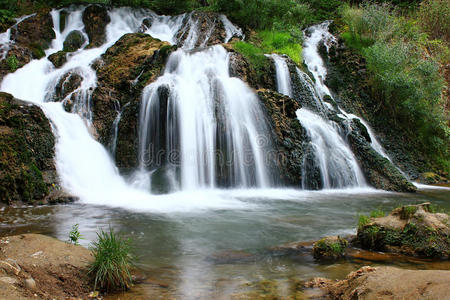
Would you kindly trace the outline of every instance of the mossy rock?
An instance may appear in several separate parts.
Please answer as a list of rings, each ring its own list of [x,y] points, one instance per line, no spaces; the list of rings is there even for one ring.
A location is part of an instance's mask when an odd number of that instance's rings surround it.
[[[70,32],[68,36],[66,38],[63,44],[63,51],[68,52],[74,52],[81,48],[82,46],[86,41],[82,33],[83,32],[77,31],[79,30],[75,30]]]
[[[356,240],[362,248],[370,250],[381,251],[397,252],[408,255],[412,255],[426,257],[441,257],[448,258],[450,253],[450,239],[449,216],[445,213],[434,213],[434,210],[430,203],[426,203],[418,205],[410,205],[401,207],[394,210],[386,217],[372,218],[359,226]]]
[[[55,188],[57,184],[56,171],[54,163],[54,150],[55,140],[51,128],[50,123],[42,111],[39,107],[13,98],[10,94],[0,93],[0,170],[0,201],[9,204],[16,202],[37,203],[44,202],[51,190]]]
[[[58,68],[65,64],[67,61],[67,53],[64,51],[59,51],[49,56],[48,59],[56,68]]]
[[[348,241],[345,239],[338,236],[333,236],[331,237],[326,237],[314,243],[313,250],[313,257],[316,259],[338,259],[344,257],[345,251],[348,245]]]

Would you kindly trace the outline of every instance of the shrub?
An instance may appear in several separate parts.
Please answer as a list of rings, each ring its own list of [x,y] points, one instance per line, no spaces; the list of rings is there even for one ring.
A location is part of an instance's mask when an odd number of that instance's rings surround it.
[[[103,290],[109,291],[116,290],[126,290],[131,286],[132,282],[130,271],[132,265],[133,257],[131,254],[131,244],[130,240],[126,240],[115,234],[112,228],[109,228],[109,233],[102,230],[97,234],[97,241],[93,242],[90,248],[94,256],[94,262],[90,265],[89,273],[94,277],[94,290],[98,287]]]
[[[13,54],[8,57],[6,61],[8,66],[10,70],[10,71],[14,72],[18,69],[19,65],[19,63],[15,55]]]
[[[441,39],[448,42],[450,41],[450,2],[447,0],[425,0],[421,3],[417,14],[420,24],[425,31],[434,39]]]
[[[74,224],[70,232],[69,233],[69,242],[75,245],[79,245],[79,239],[81,239],[83,238],[80,232],[79,231],[79,224]]]

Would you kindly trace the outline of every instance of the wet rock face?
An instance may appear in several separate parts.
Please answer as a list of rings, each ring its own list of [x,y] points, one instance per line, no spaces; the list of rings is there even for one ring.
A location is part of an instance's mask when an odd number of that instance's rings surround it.
[[[0,83],[6,75],[25,65],[30,62],[33,56],[31,50],[25,47],[13,44],[9,50],[7,56],[4,60],[0,60]]]
[[[39,13],[34,16],[28,18],[22,22],[17,25],[17,27],[13,27],[11,31],[12,37],[18,45],[27,48],[32,52],[33,58],[41,58],[45,56],[44,50],[49,48],[51,42],[55,37],[55,33],[53,29],[53,22],[51,17],[48,11],[44,13]]]
[[[138,119],[141,95],[143,88],[157,78],[161,74],[168,56],[177,48],[145,34],[137,33],[135,34],[126,34],[114,45],[108,49],[101,59],[92,66],[96,69],[98,78],[98,86],[95,90],[92,97],[93,109],[93,124],[99,136],[99,141],[107,147],[111,146],[112,134],[112,125],[119,112],[123,110],[122,118],[119,124],[116,153],[116,163],[120,169],[125,170],[137,167]]]
[[[81,48],[84,43],[85,43],[85,39],[82,33],[83,32],[77,31],[79,30],[75,30],[70,32],[63,44],[63,51],[68,52],[73,52]]]
[[[86,8],[83,13],[82,19],[85,26],[85,30],[89,38],[89,43],[88,47],[93,48],[101,46],[105,42],[106,38],[106,27],[110,21],[110,17],[105,7],[100,5],[91,5]]]
[[[218,13],[211,12],[195,11],[187,15],[183,22],[182,28],[177,35],[177,45],[183,45],[186,41],[188,44],[192,35],[190,35],[190,30],[198,33],[199,35],[194,47],[209,46],[223,43],[226,37],[225,29]]]
[[[387,159],[383,157],[372,148],[370,144],[370,139],[367,132],[359,120],[354,119],[350,122],[351,130],[347,137],[352,150],[359,162],[362,170],[368,182],[376,188],[390,191],[407,192],[416,192],[416,187],[408,181],[392,163]]]
[[[265,63],[261,66],[257,66],[253,65],[240,53],[235,51],[230,44],[225,44],[224,47],[230,52],[229,56],[230,67],[229,65],[230,76],[239,78],[249,84],[252,88],[257,89],[267,89],[276,90],[275,72],[275,68],[272,62],[268,57],[264,57]]]
[[[11,95],[4,93],[0,93],[0,147],[1,151],[0,164],[0,201],[9,204],[20,201],[28,203],[37,203],[46,201],[50,193],[57,188],[58,181],[54,163],[54,150],[55,140],[51,130],[50,124],[41,109],[37,106],[15,99]]]
[[[280,172],[281,182],[291,186],[301,187],[301,179],[302,173],[303,155],[305,146],[304,144],[308,139],[305,131],[296,117],[296,110],[301,108],[297,101],[271,90],[266,90],[262,89],[258,91],[258,95],[265,109],[269,125],[273,134],[274,148],[276,156],[275,161]]]
[[[434,208],[429,202],[424,204],[403,206],[393,210],[388,216],[368,219],[365,223],[359,225],[357,236],[356,244],[365,249],[381,251],[395,252],[410,255],[429,257],[437,257],[448,258],[450,254],[450,237],[449,216],[445,213],[436,213]]]

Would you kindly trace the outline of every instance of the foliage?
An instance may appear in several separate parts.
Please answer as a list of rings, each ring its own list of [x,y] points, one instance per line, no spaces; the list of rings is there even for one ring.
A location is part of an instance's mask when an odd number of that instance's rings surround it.
[[[69,233],[69,242],[75,245],[79,245],[79,240],[82,239],[83,239],[83,237],[79,231],[79,224],[74,224],[70,232]]]
[[[380,209],[376,209],[370,212],[370,216],[371,218],[375,218],[384,217],[385,215],[384,211]]]
[[[16,56],[14,54],[9,56],[8,57],[6,61],[6,62],[11,72],[15,72],[18,68],[19,67],[19,63]]]
[[[363,228],[363,227],[371,222],[370,217],[369,217],[365,215],[359,215],[358,218],[358,229]]]
[[[440,39],[449,42],[450,40],[450,2],[447,0],[425,0],[421,3],[417,14],[420,24],[425,31],[434,39]]]
[[[338,258],[343,256],[345,250],[348,245],[348,241],[338,236],[337,238],[331,237],[333,238],[324,238],[318,241],[314,245],[313,250],[313,254],[314,258],[318,259],[323,258]]]
[[[398,15],[397,10],[388,4],[376,4],[367,2],[356,8],[345,6],[340,10],[344,24],[342,36],[348,46],[352,47],[359,51],[367,61],[373,97],[378,100],[382,109],[392,117],[397,126],[401,126],[416,144],[419,149],[427,154],[443,168],[449,168],[448,155],[450,130],[446,123],[443,106],[444,81],[440,71],[440,63],[444,63],[448,56],[448,47],[439,41],[433,40],[428,40],[427,35],[422,32],[415,20]],[[429,56],[432,50],[438,57]]]
[[[115,233],[111,227],[108,232],[101,230],[97,235],[97,241],[93,242],[90,248],[94,256],[94,262],[90,265],[89,273],[94,277],[94,289],[99,288],[106,291],[119,290],[126,290],[131,286],[132,282],[130,271],[132,265],[133,257],[131,254],[131,244],[130,240],[126,240]]]

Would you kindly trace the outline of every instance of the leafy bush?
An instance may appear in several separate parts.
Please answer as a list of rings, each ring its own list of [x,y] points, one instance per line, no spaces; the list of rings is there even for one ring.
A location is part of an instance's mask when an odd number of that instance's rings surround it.
[[[434,39],[441,39],[448,42],[450,41],[450,2],[447,0],[424,0],[420,5],[418,12],[418,18],[421,25],[424,30]]]
[[[92,243],[91,250],[94,256],[94,261],[90,267],[89,272],[94,278],[94,290],[98,287],[103,290],[109,291],[116,290],[126,290],[131,286],[132,282],[130,271],[132,265],[133,257],[131,254],[131,244],[130,240],[126,240],[115,234],[112,228],[109,228],[109,233],[102,230],[97,235],[97,241]]]
[[[10,71],[14,72],[18,69],[19,65],[19,63],[15,55],[14,54],[9,56],[8,57],[6,61],[6,62],[10,70]]]

